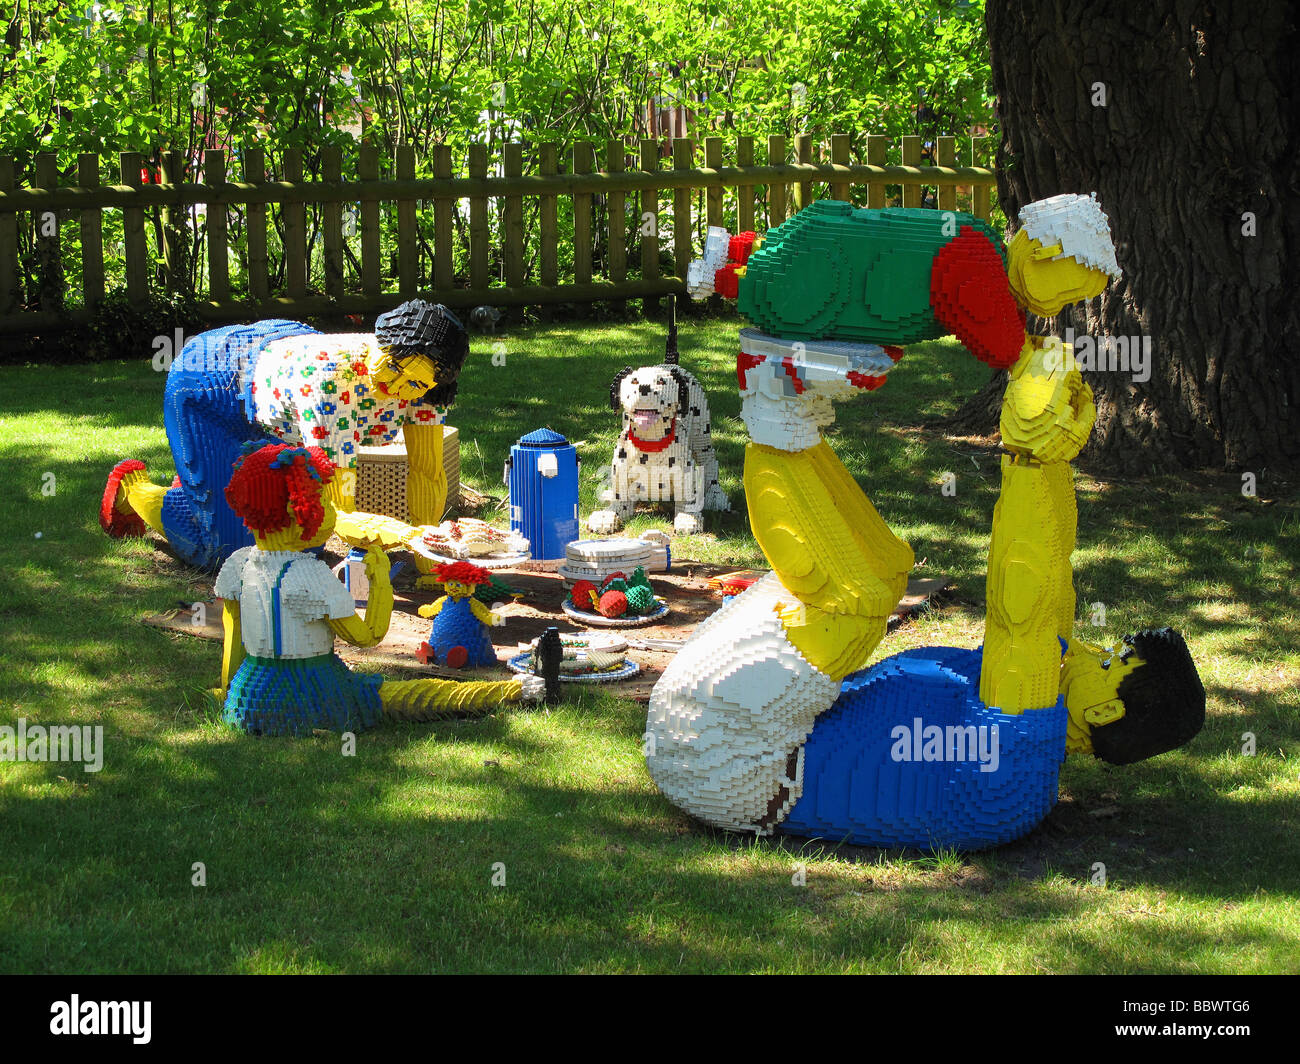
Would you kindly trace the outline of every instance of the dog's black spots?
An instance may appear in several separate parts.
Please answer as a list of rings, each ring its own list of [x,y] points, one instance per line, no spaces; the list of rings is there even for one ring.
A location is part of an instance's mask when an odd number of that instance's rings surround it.
[[[620,448],[618,452],[618,459],[626,459],[627,455],[627,452],[625,448]]]
[[[641,395],[649,395],[651,392],[651,386],[643,384],[639,386],[639,391]],[[635,378],[633,381],[634,385],[636,383]]]
[[[708,435],[711,431],[711,427],[709,423],[705,423],[704,428],[704,432]]]
[[[690,409],[692,415],[697,417],[701,414],[701,410],[698,406],[692,405]]]
[[[621,495],[619,492],[615,491],[614,496],[615,500],[617,500],[621,499]]]
[[[643,453],[642,453],[639,460],[641,464],[647,464],[648,460],[648,455]]]
[[[675,456],[670,456],[668,460],[668,465],[670,468],[674,466],[676,460]]]

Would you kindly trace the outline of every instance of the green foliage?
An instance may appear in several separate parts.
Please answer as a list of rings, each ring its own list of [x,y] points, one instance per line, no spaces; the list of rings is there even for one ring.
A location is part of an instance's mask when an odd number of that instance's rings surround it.
[[[152,358],[154,353],[154,338],[165,337],[172,345],[165,350],[177,355],[180,351],[174,341],[178,334],[187,336],[201,329],[193,300],[179,295],[151,292],[145,306],[131,306],[123,289],[107,295],[97,307],[91,320],[84,328],[78,330],[80,345],[77,355],[85,361],[103,361],[131,357]]]
[[[433,148],[444,143],[461,171],[471,142],[485,143],[491,167],[499,166],[502,142],[524,141],[526,169],[537,168],[539,142],[596,141],[601,167],[609,139],[629,144],[625,164],[636,166],[637,137],[665,138],[664,118],[684,115],[688,137],[723,136],[726,165],[735,162],[736,136],[754,136],[757,161],[765,161],[765,135],[809,133],[819,146],[833,133],[851,133],[855,159],[863,160],[864,134],[966,135],[985,132],[992,118],[982,0],[727,0],[663,0],[648,20],[643,0],[412,0],[324,1],[269,10],[258,0],[125,5],[121,0],[94,3],[80,12],[17,0],[0,52],[0,153],[15,156],[19,182],[30,184],[35,153],[57,151],[62,185],[75,181],[76,152],[99,153],[102,178],[119,183],[119,151],[142,153],[146,180],[160,180],[165,153],[176,153],[179,180],[198,179],[205,149],[225,148],[230,175],[241,179],[246,147],[264,148],[268,178],[283,179],[285,150],[302,149],[307,179],[321,178],[321,148],[341,148],[344,175],[355,175],[361,138],[378,148],[383,176],[392,177],[398,145],[415,147],[418,177],[433,177]],[[150,283],[202,292],[205,255],[203,226],[151,209],[146,229],[155,248],[171,240],[170,268],[157,264]],[[237,296],[246,294],[246,216],[236,208],[230,212],[232,282]],[[20,215],[25,292],[50,289],[50,270],[34,258],[30,218]],[[525,198],[525,274],[535,283],[540,265],[537,199]],[[558,200],[559,276],[572,275],[572,201]],[[452,260],[458,278],[468,271],[468,218],[463,204],[455,203]],[[273,205],[269,243],[272,288],[282,285],[284,218]],[[307,209],[308,239],[316,246],[308,286],[323,287],[319,207]],[[433,255],[433,211],[418,211],[418,244],[426,272]],[[596,270],[607,260],[605,197],[595,197]],[[119,282],[120,253],[108,211],[105,250],[109,287]],[[61,243],[73,305],[81,265],[70,233]],[[659,197],[665,271],[679,269],[668,242],[671,195]],[[345,271],[359,273],[360,243],[354,234],[347,239]],[[380,219],[387,248],[396,229],[396,210],[384,203]],[[635,266],[639,233],[629,225],[627,253]]]

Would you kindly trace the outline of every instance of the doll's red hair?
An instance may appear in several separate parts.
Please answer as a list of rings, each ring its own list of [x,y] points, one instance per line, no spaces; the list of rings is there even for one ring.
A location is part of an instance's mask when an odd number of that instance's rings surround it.
[[[314,537],[324,518],[324,508],[320,495],[333,476],[334,466],[320,447],[303,448],[282,444],[269,444],[245,454],[237,462],[224,494],[232,509],[255,534],[266,535],[287,529],[294,520],[301,526],[304,542]]]

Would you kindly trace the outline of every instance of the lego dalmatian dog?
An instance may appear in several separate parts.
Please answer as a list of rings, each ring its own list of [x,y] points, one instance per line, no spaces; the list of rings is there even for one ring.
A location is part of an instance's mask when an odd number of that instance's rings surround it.
[[[674,529],[678,534],[702,531],[702,513],[704,509],[729,510],[729,501],[719,486],[717,462],[711,437],[710,416],[705,394],[697,379],[677,365],[675,314],[671,320],[665,363],[656,366],[626,367],[610,383],[611,409],[622,411],[622,428],[611,465],[609,486],[601,495],[607,507],[588,515],[588,529],[599,536],[618,530],[633,514],[637,503],[672,503],[675,511]]]

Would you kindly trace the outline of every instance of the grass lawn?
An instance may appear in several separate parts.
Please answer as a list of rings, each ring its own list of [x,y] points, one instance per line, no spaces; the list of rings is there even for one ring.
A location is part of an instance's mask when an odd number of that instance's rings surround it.
[[[122,456],[146,459],[156,481],[172,476],[161,416],[162,379],[145,353],[124,364],[2,370],[0,436],[7,535],[0,545],[0,723],[103,724],[107,754],[97,775],[71,765],[0,763],[0,970],[14,972],[743,971],[996,972],[1278,972],[1300,968],[1300,607],[1296,607],[1297,495],[1260,474],[1259,498],[1242,497],[1239,478],[1212,475],[1130,481],[1080,473],[1076,578],[1083,635],[1113,637],[1140,625],[1171,624],[1185,632],[1210,694],[1206,729],[1186,748],[1126,769],[1074,758],[1063,767],[1059,807],[1021,842],[982,854],[888,852],[792,839],[756,840],[703,830],[658,795],[639,754],[645,707],[591,692],[553,709],[518,710],[478,721],[385,726],[359,737],[355,757],[342,757],[337,737],[258,741],[224,728],[200,693],[218,679],[219,646],[141,626],[141,616],[207,596],[211,583],[141,540],[109,541],[95,519],[107,471]],[[886,639],[877,655],[925,644],[977,645],[981,641],[984,555],[999,478],[990,441],[949,439],[921,425],[954,409],[988,374],[949,340],[912,349],[882,390],[842,408],[831,443],[894,529],[913,544],[921,574],[954,579],[959,602],[920,618]],[[618,424],[608,407],[608,380],[622,365],[658,362],[663,348],[659,326],[565,324],[476,339],[452,422],[461,428],[463,477],[497,496],[509,443],[544,424],[579,442],[587,513]],[[673,548],[675,556],[747,565],[762,564],[746,524],[740,480],[744,441],[733,374],[736,321],[684,322],[683,361],[709,390],[724,487],[737,509]],[[1106,604],[1105,630],[1087,625],[1092,602]],[[956,496],[940,493],[944,473],[957,474]],[[193,863],[205,864],[207,886],[192,886]],[[1256,755],[1242,755],[1243,732],[1256,735]],[[491,885],[495,864],[505,865],[505,886]],[[1091,883],[1095,864],[1105,864],[1105,886]]]

